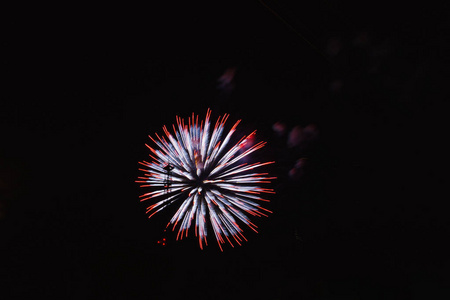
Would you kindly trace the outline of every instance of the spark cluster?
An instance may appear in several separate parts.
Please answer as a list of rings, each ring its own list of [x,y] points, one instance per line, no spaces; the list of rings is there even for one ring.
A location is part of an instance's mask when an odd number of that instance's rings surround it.
[[[270,202],[262,197],[261,194],[274,193],[273,189],[260,187],[261,184],[268,184],[276,177],[271,177],[266,173],[257,173],[253,170],[275,162],[260,162],[250,163],[244,162],[249,155],[263,147],[265,142],[253,143],[256,131],[242,137],[235,145],[230,145],[240,119],[226,133],[225,124],[229,116],[228,114],[218,118],[213,129],[210,122],[211,112],[208,108],[204,122],[192,113],[186,124],[183,118],[176,117],[176,124],[172,124],[173,134],[163,125],[164,135],[149,136],[154,145],[146,145],[150,152],[151,161],[142,161],[138,163],[144,167],[138,169],[144,173],[136,181],[142,187],[150,190],[140,196],[140,201],[147,201],[151,202],[146,211],[149,218],[170,205],[180,205],[166,227],[172,226],[172,232],[178,227],[177,240],[188,236],[189,229],[193,227],[201,249],[207,244],[207,233],[211,228],[222,252],[222,245],[228,241],[231,246],[247,241],[243,233],[242,223],[257,233],[257,226],[251,222],[249,216],[267,216],[271,211],[261,206],[261,202]]]

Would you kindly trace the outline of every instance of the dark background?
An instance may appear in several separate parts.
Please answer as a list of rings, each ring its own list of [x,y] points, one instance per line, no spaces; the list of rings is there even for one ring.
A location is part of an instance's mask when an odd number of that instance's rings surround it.
[[[1,299],[41,296],[62,299],[179,299],[186,296],[207,299],[418,299],[443,297],[445,278],[436,271],[449,265],[438,255],[445,253],[442,246],[449,232],[435,187],[443,182],[437,175],[444,117],[443,61],[444,19],[448,12],[444,7],[396,5],[377,2],[356,4],[322,0],[299,4],[295,1],[256,1],[201,5],[151,4],[147,7],[110,7],[75,6],[4,9],[2,47],[3,94],[0,104],[0,247]],[[230,122],[242,119],[240,127],[244,134],[257,129],[257,138],[269,142],[259,156],[278,161],[270,170],[278,179],[273,183],[277,193],[268,207],[275,212],[267,219],[256,220],[260,234],[247,233],[249,241],[237,249],[226,245],[222,254],[212,239],[202,252],[193,238],[176,243],[169,233],[166,247],[159,244],[169,215],[162,213],[149,221],[137,196],[142,192],[135,182],[139,161],[146,158],[147,135],[175,122],[175,114],[187,118],[193,111],[203,117],[207,108],[213,109],[213,119],[230,112]],[[314,125],[319,138],[300,146],[288,146],[288,135],[292,127]],[[227,68],[237,68],[232,85],[220,86],[217,81]],[[299,176],[289,176],[298,158],[306,158],[307,164]],[[277,135],[271,128],[277,121],[286,125],[285,135]]]

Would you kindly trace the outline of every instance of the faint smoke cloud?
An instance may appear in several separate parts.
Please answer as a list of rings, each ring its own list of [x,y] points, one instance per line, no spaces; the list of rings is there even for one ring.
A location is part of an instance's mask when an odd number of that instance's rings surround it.
[[[327,42],[326,48],[325,50],[327,54],[331,57],[334,57],[338,55],[341,51],[343,47],[342,41],[341,41],[340,37],[331,37]]]
[[[303,148],[308,146],[311,142],[315,141],[318,137],[319,132],[315,125],[311,124],[310,124],[305,127],[304,128],[298,125],[293,128],[290,132],[288,138],[287,145],[289,148],[298,147]]]
[[[284,123],[280,122],[277,122],[273,124],[272,128],[274,132],[275,132],[277,136],[281,137],[281,136],[285,135],[286,131],[286,125]]]
[[[292,167],[288,173],[289,177],[294,180],[299,180],[304,174],[304,168],[307,162],[307,159],[305,158],[301,158],[297,160],[293,168]]]
[[[217,88],[225,92],[230,92],[234,90],[235,86],[234,78],[236,73],[236,67],[230,67],[225,70],[225,71],[218,79],[218,83]]]

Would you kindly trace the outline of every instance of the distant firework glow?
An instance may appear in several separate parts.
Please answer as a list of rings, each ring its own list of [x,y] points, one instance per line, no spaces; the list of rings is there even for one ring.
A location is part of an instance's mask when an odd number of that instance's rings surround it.
[[[178,225],[177,240],[187,236],[192,224],[195,223],[194,236],[198,237],[200,248],[203,249],[203,243],[207,246],[207,231],[212,229],[221,251],[223,251],[222,245],[227,241],[234,247],[233,243],[240,245],[245,238],[241,227],[243,223],[256,232],[257,226],[250,221],[249,216],[266,216],[272,212],[259,204],[270,201],[261,197],[262,193],[273,194],[273,189],[260,187],[261,184],[268,184],[276,177],[271,177],[266,173],[254,173],[255,169],[275,162],[263,162],[247,163],[249,155],[263,147],[265,142],[253,143],[256,131],[242,137],[236,144],[231,145],[232,136],[241,120],[238,120],[226,134],[224,127],[229,115],[218,118],[212,131],[210,121],[211,112],[208,108],[205,120],[200,120],[193,113],[186,125],[184,119],[176,117],[177,124],[172,125],[173,134],[163,125],[164,135],[149,136],[154,143],[153,147],[146,144],[151,153],[149,155],[152,160],[139,162],[143,167],[138,169],[144,173],[136,182],[149,191],[140,196],[140,201],[152,201],[146,210],[150,217],[172,204],[180,206],[167,225],[172,227],[173,232]]]

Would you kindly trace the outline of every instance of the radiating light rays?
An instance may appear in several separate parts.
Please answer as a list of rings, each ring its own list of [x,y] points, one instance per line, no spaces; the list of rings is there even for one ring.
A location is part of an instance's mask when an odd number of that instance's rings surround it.
[[[199,116],[193,115],[186,121],[176,115],[176,123],[171,126],[171,132],[167,126],[163,126],[164,135],[149,136],[154,145],[145,144],[150,151],[151,162],[145,161],[139,162],[142,174],[136,181],[140,186],[150,190],[140,196],[140,201],[152,201],[145,212],[151,217],[171,204],[179,204],[178,208],[167,225],[174,231],[178,226],[177,240],[188,236],[189,229],[193,226],[195,235],[198,239],[200,248],[207,244],[208,226],[212,231],[221,250],[224,243],[228,242],[231,246],[238,245],[247,240],[243,234],[242,223],[257,233],[257,226],[251,222],[249,217],[267,217],[271,211],[259,205],[270,200],[262,198],[260,194],[269,194],[274,193],[273,189],[260,187],[261,184],[269,184],[275,178],[264,172],[254,172],[253,170],[275,162],[256,162],[251,164],[244,162],[244,158],[265,146],[265,142],[253,143],[256,131],[244,136],[235,145],[230,145],[240,120],[236,121],[229,131],[225,133],[225,123],[229,117],[228,113],[218,118],[213,128],[210,122],[211,112],[208,108],[205,120],[199,120]]]

